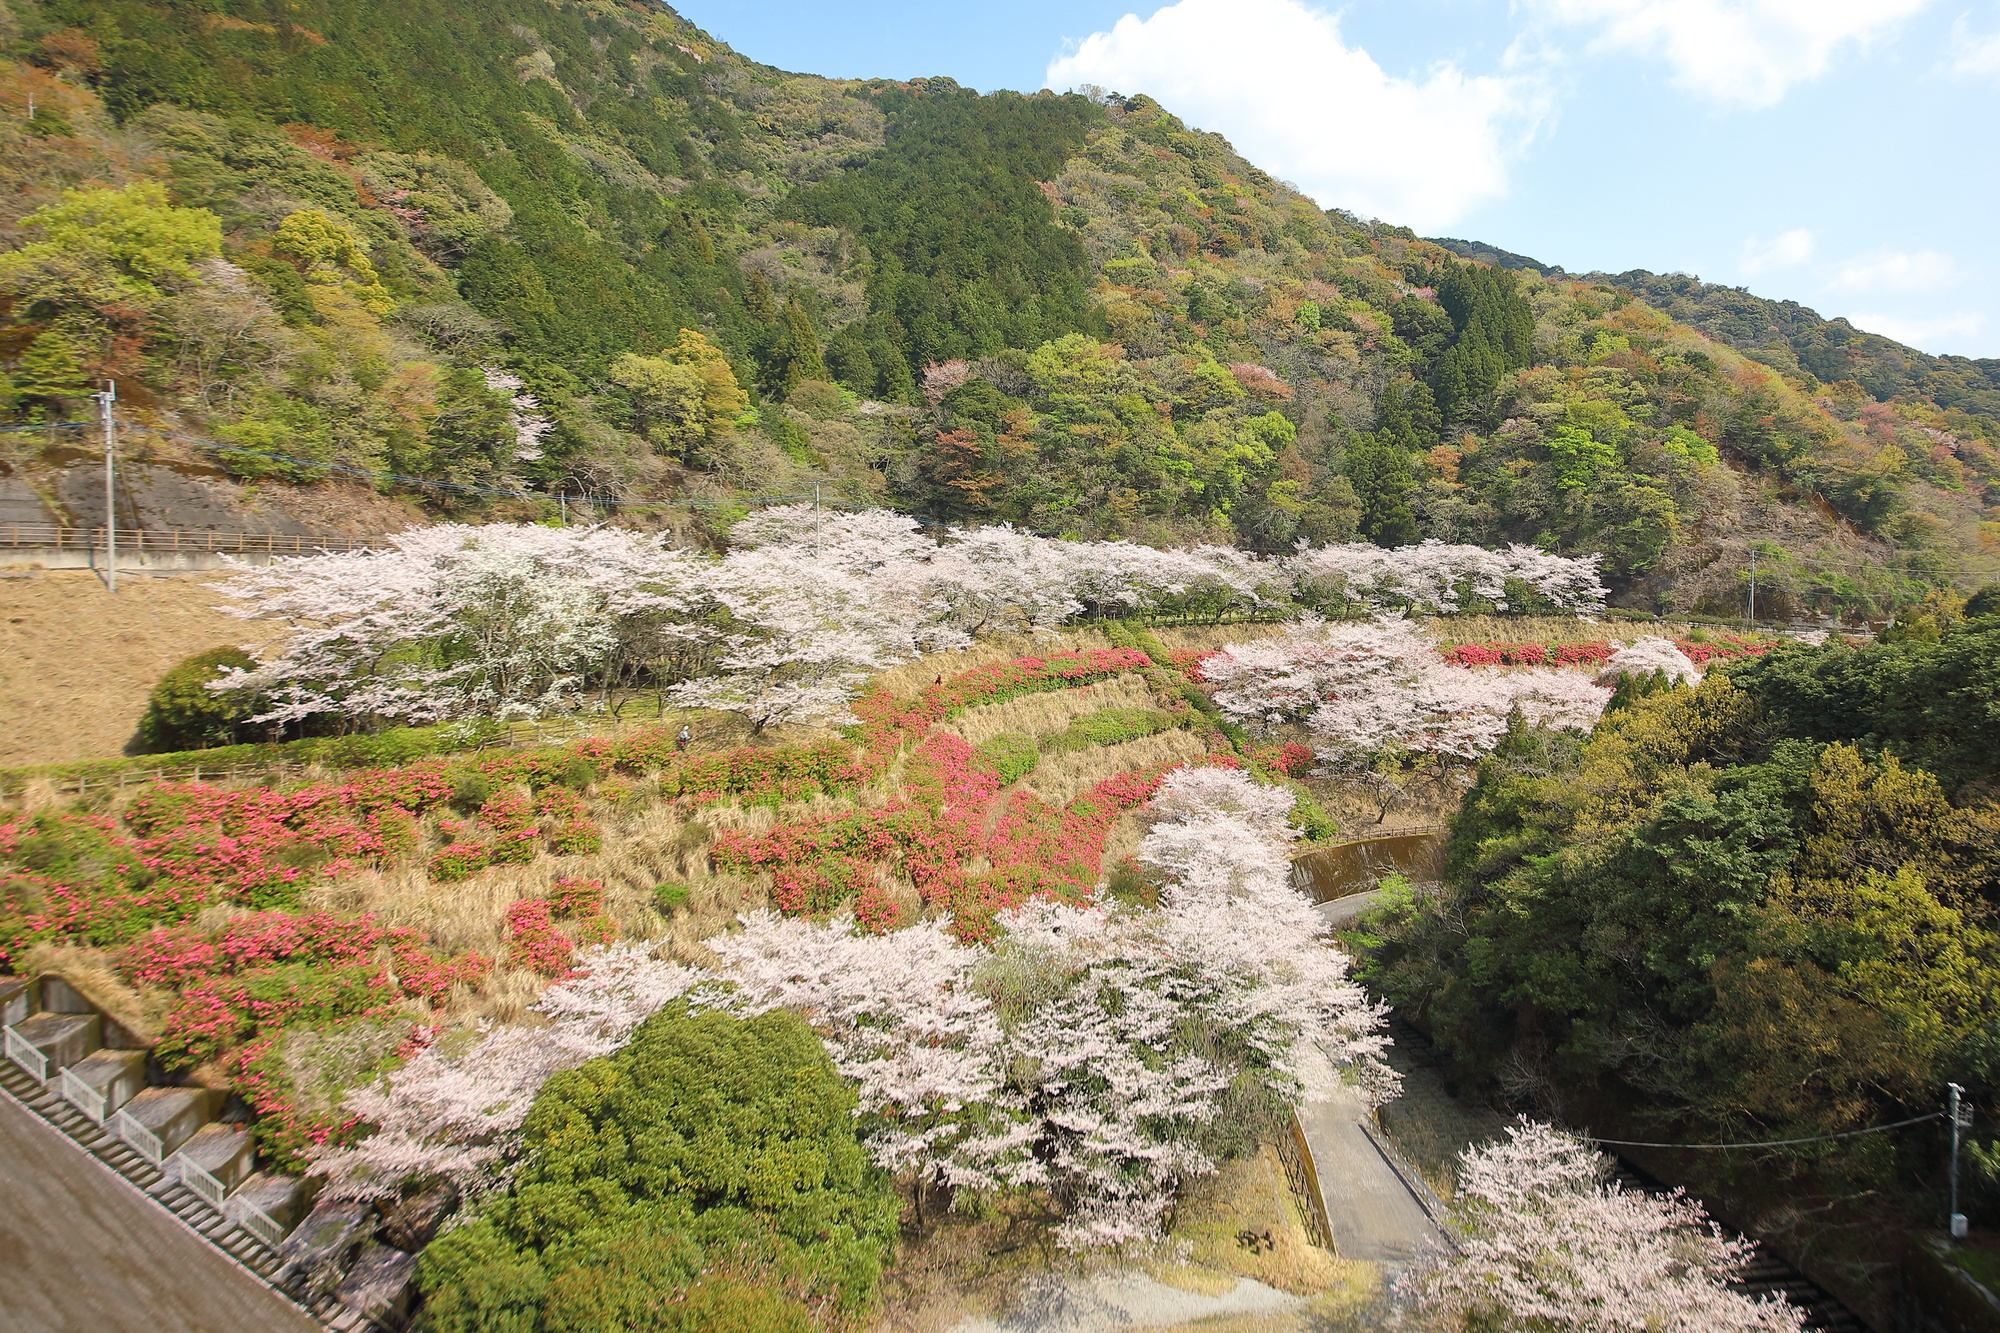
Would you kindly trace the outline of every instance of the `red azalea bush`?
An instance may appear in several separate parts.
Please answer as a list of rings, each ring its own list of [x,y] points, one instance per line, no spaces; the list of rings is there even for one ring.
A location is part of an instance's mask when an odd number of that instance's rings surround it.
[[[1258,748],[1250,753],[1254,766],[1294,779],[1303,777],[1310,768],[1315,758],[1314,752],[1306,746],[1292,741]]]
[[[1571,667],[1600,665],[1608,660],[1620,645],[1604,641],[1572,643],[1502,642],[1454,645],[1440,650],[1440,655],[1448,662],[1470,667],[1519,666]],[[1767,652],[1772,645],[1735,636],[1725,636],[1717,641],[1675,640],[1675,646],[1697,664]]]
[[[857,895],[854,911],[855,919],[864,931],[873,934],[884,934],[900,928],[904,923],[906,914],[903,905],[890,897],[885,889],[878,884],[869,884]]]
[[[1211,658],[1222,654],[1222,649],[1181,649],[1169,651],[1168,656],[1173,666],[1177,669],[1190,681],[1198,684],[1207,682],[1201,670],[1202,663]]]
[[[528,829],[533,815],[528,799],[506,792],[497,792],[487,798],[479,808],[479,821],[486,828],[499,833],[509,833]]]
[[[601,882],[565,877],[554,882],[549,897],[518,900],[509,907],[506,916],[510,945],[507,963],[559,980],[574,975],[575,943],[604,943],[616,934],[612,923],[602,913],[604,890]],[[571,923],[568,935],[557,924],[558,920]]]
[[[487,859],[490,864],[525,864],[532,861],[539,850],[540,837],[536,830],[530,828],[501,834],[487,845]]]
[[[444,883],[458,882],[470,878],[489,865],[489,855],[485,846],[473,843],[453,843],[435,854],[428,864],[428,871],[432,879]]]

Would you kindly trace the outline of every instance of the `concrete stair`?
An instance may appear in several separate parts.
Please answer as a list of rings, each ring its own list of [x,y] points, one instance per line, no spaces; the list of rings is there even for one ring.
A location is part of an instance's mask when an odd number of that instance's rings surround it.
[[[189,1228],[215,1245],[256,1277],[293,1300],[273,1280],[283,1263],[277,1254],[229,1218],[216,1211],[173,1176],[92,1121],[77,1108],[40,1083],[12,1060],[0,1058],[0,1089],[28,1108],[173,1214]],[[322,1324],[341,1333],[375,1333],[383,1327],[329,1296],[306,1308]]]

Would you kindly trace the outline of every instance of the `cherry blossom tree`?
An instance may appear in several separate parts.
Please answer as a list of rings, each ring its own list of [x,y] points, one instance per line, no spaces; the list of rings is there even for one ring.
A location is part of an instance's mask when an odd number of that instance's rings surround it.
[[[541,402],[533,395],[526,392],[524,382],[519,376],[491,367],[481,367],[487,389],[494,392],[507,394],[510,400],[509,425],[515,431],[516,445],[513,457],[518,461],[533,461],[544,457],[540,440],[554,428],[554,422],[543,414]]]
[[[401,533],[387,549],[280,559],[264,567],[245,567],[220,589],[237,604],[223,609],[243,619],[275,621],[284,627],[275,644],[259,652],[257,668],[226,672],[211,689],[255,688],[276,702],[258,721],[288,722],[323,713],[425,722],[467,717],[526,717],[578,707],[591,682],[613,683],[625,669],[658,653],[660,643],[700,632],[690,624],[705,598],[699,559],[663,549],[657,538],[615,529],[553,529],[521,525],[445,525]]]
[[[477,1030],[445,1035],[378,1083],[349,1092],[343,1105],[375,1128],[355,1146],[314,1150],[313,1172],[326,1178],[331,1195],[361,1199],[392,1196],[406,1180],[444,1180],[468,1195],[499,1188],[520,1147],[520,1130],[536,1094],[551,1075],[622,1048],[640,1023],[705,979],[697,971],[652,959],[646,945],[622,943],[590,949],[578,959],[581,975],[545,990],[533,1008],[549,1021],[538,1025],[482,1023]]]
[[[1402,1288],[1421,1328],[1530,1333],[1798,1333],[1803,1312],[1778,1298],[1753,1299],[1728,1285],[1743,1271],[1755,1246],[1728,1238],[1680,1191],[1661,1198],[1609,1182],[1610,1161],[1583,1142],[1545,1124],[1523,1122],[1509,1128],[1506,1139],[1465,1151],[1460,1161],[1458,1214],[1462,1230],[1453,1253],[1437,1255],[1413,1272]]]
[[[1442,615],[1462,610],[1467,601],[1475,599],[1490,603],[1496,610],[1511,610],[1515,589],[1563,610],[1582,611],[1602,608],[1607,592],[1598,574],[1598,557],[1560,557],[1517,543],[1502,551],[1431,541],[1388,550],[1364,542],[1301,549],[1283,562],[1307,605],[1336,607],[1343,611],[1400,609]]]
[[[743,712],[757,732],[779,723],[849,723],[848,702],[870,675],[918,654],[917,626],[881,600],[867,582],[790,546],[771,546],[737,553],[703,571],[703,592],[726,613],[716,674],[674,685],[671,695],[690,706]]]
[[[1607,659],[1603,675],[1609,677],[1624,675],[1649,676],[1655,672],[1662,672],[1671,683],[1696,683],[1702,678],[1702,670],[1669,639],[1648,636],[1620,648]]]
[[[1203,676],[1223,687],[1214,696],[1219,708],[1237,720],[1268,729],[1286,722],[1303,722],[1321,759],[1350,763],[1373,755],[1402,754],[1470,760],[1490,751],[1506,733],[1508,715],[1518,709],[1529,723],[1582,730],[1593,725],[1612,693],[1580,673],[1550,669],[1478,669],[1444,663],[1431,640],[1410,623],[1392,616],[1366,622],[1326,622],[1308,618],[1293,623],[1279,636],[1253,644],[1232,645],[1203,663]]]

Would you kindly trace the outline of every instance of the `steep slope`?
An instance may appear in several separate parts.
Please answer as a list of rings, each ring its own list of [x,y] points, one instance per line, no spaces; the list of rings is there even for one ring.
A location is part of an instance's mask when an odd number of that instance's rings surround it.
[[[1041,531],[1285,548],[1298,541],[1512,540],[1603,553],[1624,602],[1663,609],[1740,614],[1754,547],[1763,612],[1878,615],[1988,568],[1983,487],[1997,470],[1970,388],[1952,406],[1818,374],[1819,359],[1709,332],[1706,298],[1524,269],[1521,257],[1434,243],[1314,205],[1145,97],[978,95],[945,79],[854,82],[789,74],[747,61],[660,6],[592,0],[320,0],[305,8],[255,0],[194,8],[150,0],[16,0],[4,23],[17,116],[0,125],[0,178],[18,188],[0,211],[0,342],[12,414],[24,422],[75,417],[86,376],[115,374],[153,453],[298,482],[355,469],[455,512],[553,516],[552,494],[587,495],[695,537],[718,531],[753,495],[812,491],[958,521],[1013,521]],[[18,448],[14,464],[33,480],[48,457]]]

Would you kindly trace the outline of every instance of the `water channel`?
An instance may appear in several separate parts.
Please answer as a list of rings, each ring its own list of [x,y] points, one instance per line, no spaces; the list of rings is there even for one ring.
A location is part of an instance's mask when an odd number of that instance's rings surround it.
[[[1311,898],[1336,925],[1346,922],[1373,903],[1378,880],[1399,873],[1413,883],[1437,881],[1441,876],[1447,835],[1442,830],[1396,834],[1354,841],[1305,853],[1292,861],[1292,884]]]

